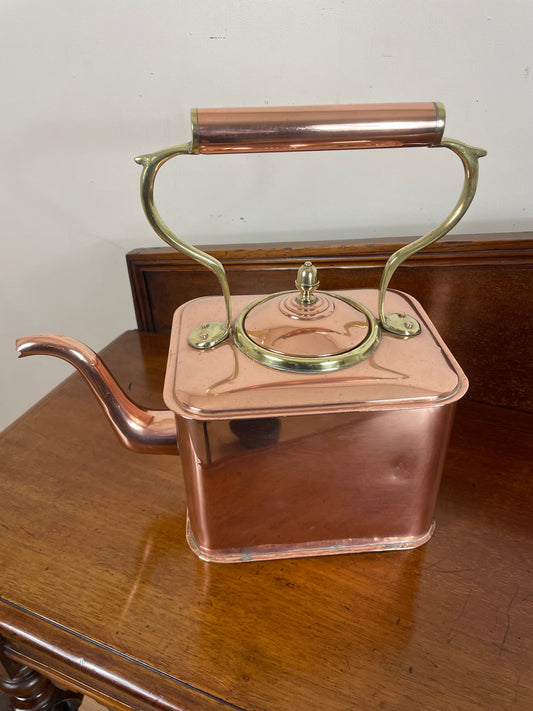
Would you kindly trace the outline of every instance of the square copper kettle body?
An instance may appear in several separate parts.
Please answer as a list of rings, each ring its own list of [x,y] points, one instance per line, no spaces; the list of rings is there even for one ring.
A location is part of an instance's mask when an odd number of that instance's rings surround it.
[[[415,339],[403,339],[384,332],[378,349],[359,364],[330,373],[290,373],[259,365],[242,353],[230,339],[203,353],[191,348],[186,337],[197,324],[224,314],[223,298],[205,297],[185,304],[175,313],[164,395],[167,406],[175,412],[188,504],[187,538],[192,549],[201,559],[223,562],[409,548],[426,543],[434,529],[433,514],[456,401],[467,391],[467,380],[420,305],[412,297],[389,290],[389,307],[415,315],[423,330]],[[354,290],[343,294],[376,311],[377,290]],[[232,305],[238,313],[253,297],[232,297]]]

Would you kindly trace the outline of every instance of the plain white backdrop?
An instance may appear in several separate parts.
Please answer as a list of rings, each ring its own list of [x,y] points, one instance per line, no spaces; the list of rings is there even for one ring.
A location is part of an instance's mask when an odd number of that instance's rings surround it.
[[[71,372],[68,365],[50,358],[16,359],[15,337],[53,331],[77,337],[98,349],[135,323],[125,261],[128,249],[163,245],[145,221],[138,196],[139,169],[133,156],[190,140],[189,109],[195,106],[250,106],[440,100],[447,106],[447,135],[488,149],[489,155],[481,161],[478,196],[456,233],[532,230],[533,158],[531,119],[533,115],[533,3],[529,0],[289,0],[3,0],[0,4],[0,52],[2,71],[1,238],[2,252],[0,342],[1,387],[0,430]],[[463,178],[460,161],[446,150],[407,149],[268,156],[186,157],[170,162],[160,173],[156,197],[161,213],[173,230],[195,244],[266,241],[337,239],[419,235],[439,222],[454,204]]]

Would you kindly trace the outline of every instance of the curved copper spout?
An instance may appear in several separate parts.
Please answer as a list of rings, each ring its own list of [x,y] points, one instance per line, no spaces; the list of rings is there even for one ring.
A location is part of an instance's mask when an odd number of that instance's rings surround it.
[[[51,355],[67,361],[77,369],[88,383],[122,444],[127,448],[135,452],[161,454],[178,454],[176,426],[174,414],[168,410],[147,410],[136,405],[124,393],[98,355],[86,345],[72,338],[52,334],[27,337],[17,339],[16,346],[20,357],[31,355]]]

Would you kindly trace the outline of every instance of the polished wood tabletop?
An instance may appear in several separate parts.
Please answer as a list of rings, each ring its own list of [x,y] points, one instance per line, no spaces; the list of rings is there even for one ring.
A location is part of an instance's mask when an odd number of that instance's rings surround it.
[[[464,400],[458,408],[436,512],[437,530],[428,544],[416,550],[233,564],[204,563],[189,550],[185,537],[186,507],[179,456],[137,455],[120,447],[83,380],[75,374],[7,430],[0,439],[0,636],[4,643],[4,659],[26,664],[54,681],[118,708],[185,710],[246,709],[250,711],[469,710],[533,709],[533,542],[532,505],[533,415]],[[148,407],[160,407],[168,337],[134,331],[123,334],[104,353],[104,358],[130,397]]]

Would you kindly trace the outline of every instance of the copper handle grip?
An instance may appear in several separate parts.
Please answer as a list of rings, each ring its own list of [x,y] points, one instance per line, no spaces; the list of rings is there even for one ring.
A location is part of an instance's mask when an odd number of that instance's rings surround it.
[[[438,145],[443,135],[445,120],[445,111],[443,105],[437,102],[365,104],[360,105],[284,107],[192,109],[191,114],[193,129],[193,152],[206,154],[223,153],[252,153],[296,151],[384,148]]]

